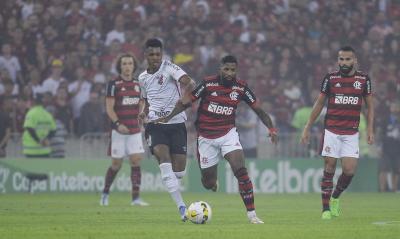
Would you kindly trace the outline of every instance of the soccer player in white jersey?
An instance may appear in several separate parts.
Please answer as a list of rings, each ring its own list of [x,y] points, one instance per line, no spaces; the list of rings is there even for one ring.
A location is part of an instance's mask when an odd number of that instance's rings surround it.
[[[167,60],[162,60],[163,52],[163,47],[160,40],[153,38],[146,41],[145,50],[145,56],[147,60],[148,67],[144,72],[139,75],[139,81],[141,88],[142,96],[145,100],[146,104],[144,111],[139,114],[144,119],[147,115],[148,121],[153,121],[170,113],[175,106],[176,102],[181,99],[184,94],[189,94],[194,89],[195,85],[194,81],[178,66]],[[179,181],[185,174],[186,162],[187,136],[185,123],[186,119],[186,114],[182,112],[164,124],[155,124],[151,123],[147,124],[145,134],[152,153],[158,160],[161,173],[162,182],[178,207],[182,220],[186,222],[186,206],[181,195]]]

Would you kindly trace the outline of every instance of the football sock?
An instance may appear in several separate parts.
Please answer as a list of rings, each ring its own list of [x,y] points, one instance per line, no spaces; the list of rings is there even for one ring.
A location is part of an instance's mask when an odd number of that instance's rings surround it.
[[[111,186],[118,172],[118,170],[115,170],[110,166],[107,171],[106,174],[105,179],[105,183],[103,191],[103,193],[108,194]]]
[[[343,191],[348,187],[352,180],[353,176],[354,175],[346,175],[343,173],[342,173],[339,178],[335,189],[332,195],[333,198],[338,198]]]
[[[235,172],[235,177],[237,178],[238,182],[239,192],[241,196],[247,210],[248,211],[254,211],[255,209],[254,203],[253,186],[251,181],[248,175],[247,169],[245,168],[241,168]]]
[[[334,173],[331,173],[324,171],[321,183],[321,191],[322,203],[323,211],[330,210],[329,203],[333,188],[333,179]]]
[[[134,200],[138,198],[139,196],[141,181],[141,170],[140,166],[135,166],[137,167],[131,167],[131,174],[132,192],[132,200]]]
[[[185,205],[182,198],[181,193],[179,190],[179,187],[178,180],[174,173],[172,169],[172,164],[170,163],[163,163],[159,165],[160,168],[162,181],[167,190],[170,194],[172,198],[175,202],[178,208],[181,206],[185,206]]]

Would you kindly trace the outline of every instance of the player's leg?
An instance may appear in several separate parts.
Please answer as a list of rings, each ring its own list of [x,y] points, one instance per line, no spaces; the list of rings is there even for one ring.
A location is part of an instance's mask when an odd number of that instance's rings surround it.
[[[140,198],[141,176],[141,170],[140,163],[143,158],[142,154],[144,151],[142,140],[142,136],[140,132],[136,134],[130,135],[127,138],[126,145],[127,153],[129,156],[131,168],[131,172],[132,194],[132,200],[131,205],[148,206],[149,204],[145,202]]]
[[[105,177],[105,181],[103,190],[100,201],[100,205],[104,206],[108,206],[109,203],[108,200],[110,188],[115,178],[121,167],[122,163],[122,158],[114,158],[113,157],[111,166],[108,168]]]
[[[173,170],[178,180],[182,179],[186,174],[187,150],[187,134],[186,127],[184,123],[176,124],[170,126],[168,137],[169,136],[170,147],[170,151],[172,163]]]
[[[105,181],[103,191],[100,202],[100,204],[106,206],[108,205],[108,201],[109,191],[112,184],[117,174],[120,169],[122,164],[122,160],[125,155],[125,136],[121,134],[114,130],[112,130],[111,137],[111,142],[109,147],[109,153],[112,158],[112,162],[110,167],[107,170],[105,177]]]
[[[221,153],[227,161],[228,161],[233,172],[238,181],[238,186],[240,195],[245,206],[247,211],[247,215],[250,222],[256,224],[260,224],[265,223],[257,217],[255,210],[254,200],[253,185],[245,166],[244,155],[242,147],[240,143],[238,134],[235,127],[226,134],[223,138],[223,142],[221,142]]]
[[[206,168],[202,168],[201,171],[201,180],[203,187],[209,190],[216,191],[217,189],[217,165],[213,165],[213,166]]]
[[[333,189],[333,179],[335,172],[336,168],[337,158],[339,158],[339,151],[340,143],[338,135],[335,134],[325,129],[324,133],[322,145],[321,150],[321,156],[323,156],[324,162],[324,170],[321,182],[321,190],[322,212],[322,219],[331,219],[330,203],[330,199]]]
[[[344,135],[339,137],[341,142],[340,147],[339,158],[341,158],[342,173],[339,177],[334,191],[332,197],[330,201],[331,207],[331,212],[332,216],[339,216],[340,211],[339,204],[339,198],[342,192],[349,186],[351,182],[357,167],[357,165],[359,154],[359,136],[357,132],[356,134],[352,135]]]
[[[149,137],[148,141],[151,142],[151,150],[153,154],[156,158],[158,160],[163,184],[169,193],[176,204],[178,208],[182,220],[185,221],[187,220],[186,213],[186,206],[181,195],[179,187],[179,183],[177,178],[172,168],[172,161],[170,153],[169,141],[167,136],[168,132],[169,125],[163,125],[159,124],[155,125],[153,124],[149,124],[146,130],[148,131]]]

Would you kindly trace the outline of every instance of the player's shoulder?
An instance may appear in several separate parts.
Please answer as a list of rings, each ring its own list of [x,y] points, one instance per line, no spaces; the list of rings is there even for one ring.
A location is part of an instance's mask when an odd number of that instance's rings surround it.
[[[238,86],[245,87],[247,87],[247,82],[246,81],[241,79],[237,79],[236,81]]]
[[[169,69],[172,68],[172,69],[177,71],[181,69],[179,66],[169,60],[163,60],[163,61],[160,67],[163,68]]]
[[[340,78],[341,76],[340,77],[340,72],[337,70],[333,71],[331,71],[326,74],[324,78],[325,80],[325,78],[329,80],[331,79]]]
[[[143,72],[139,74],[138,79],[139,82],[143,81],[146,77],[148,75],[147,70],[144,70]]]
[[[365,80],[369,78],[368,74],[364,72],[360,71],[356,71],[355,73],[355,77],[356,79],[360,79]]]

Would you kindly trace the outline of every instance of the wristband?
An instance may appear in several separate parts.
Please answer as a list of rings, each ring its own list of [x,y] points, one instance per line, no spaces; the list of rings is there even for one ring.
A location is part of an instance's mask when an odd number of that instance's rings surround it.
[[[272,134],[277,135],[278,131],[278,129],[276,128],[271,127],[273,128],[269,128],[269,133]]]
[[[121,121],[117,120],[113,122],[114,127],[117,128],[118,128],[119,124],[120,126],[120,122]]]

